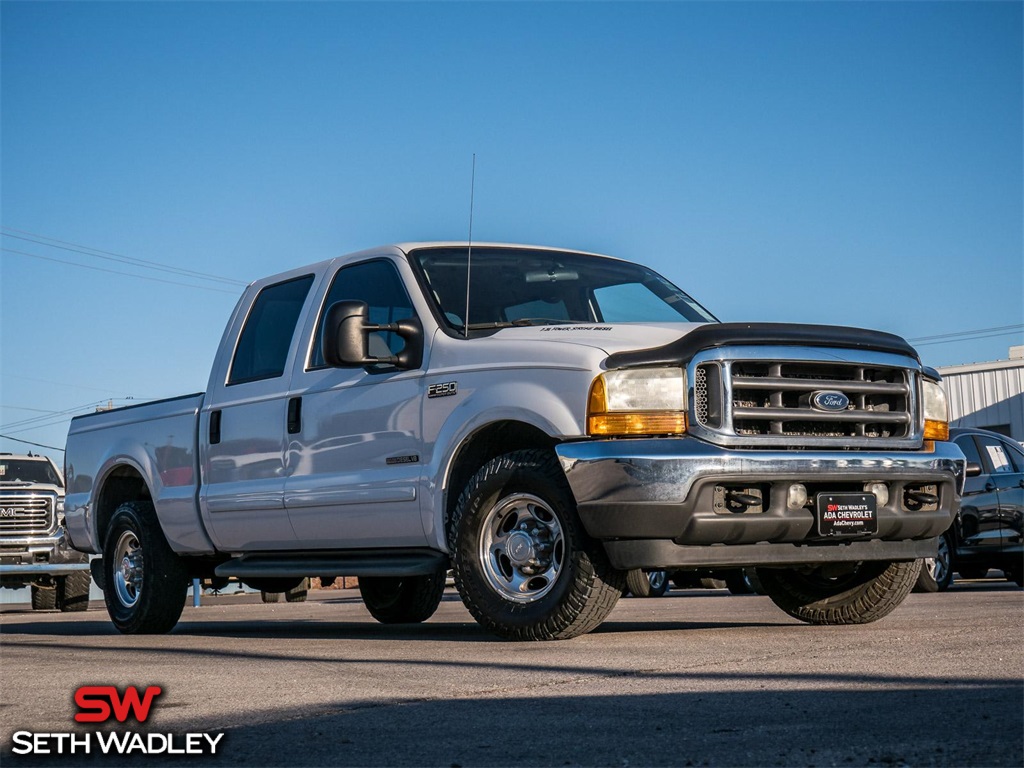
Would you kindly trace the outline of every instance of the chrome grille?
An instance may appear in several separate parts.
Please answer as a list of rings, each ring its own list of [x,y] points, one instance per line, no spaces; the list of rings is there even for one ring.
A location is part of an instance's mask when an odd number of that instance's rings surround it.
[[[695,417],[700,424],[708,424],[709,405],[708,394],[708,366],[698,366],[694,378],[694,389]]]
[[[52,494],[0,492],[0,536],[26,536],[52,533],[56,529],[55,510],[56,497]]]
[[[916,374],[909,360],[906,366],[894,365],[890,354],[884,362],[837,362],[833,359],[784,360],[729,358],[729,350],[715,350],[713,360],[697,360],[693,368],[693,418],[696,432],[715,442],[732,445],[865,447],[904,446],[919,442],[915,408]],[[837,392],[844,404],[832,411],[815,404],[815,397]]]

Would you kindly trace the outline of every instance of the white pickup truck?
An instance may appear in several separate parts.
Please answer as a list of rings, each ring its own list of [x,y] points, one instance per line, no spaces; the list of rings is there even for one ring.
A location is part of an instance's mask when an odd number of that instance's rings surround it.
[[[722,323],[667,280],[643,266],[599,255],[530,246],[428,242],[385,247],[333,259],[255,282],[244,292],[224,332],[206,393],[75,418],[66,443],[67,525],[74,547],[103,557],[92,562],[114,624],[124,633],[166,632],[178,622],[191,577],[234,577],[264,591],[284,591],[308,576],[357,576],[367,609],[382,623],[420,622],[434,614],[449,567],[468,610],[485,629],[511,640],[571,638],[596,628],[617,603],[627,570],[756,567],[765,591],[782,610],[808,623],[870,623],[901,603],[957,511],[965,473],[965,457],[948,439],[947,407],[937,376],[900,337],[869,330],[812,325]]]

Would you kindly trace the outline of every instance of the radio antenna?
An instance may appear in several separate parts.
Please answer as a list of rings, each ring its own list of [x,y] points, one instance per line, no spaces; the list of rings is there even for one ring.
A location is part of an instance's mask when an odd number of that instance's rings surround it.
[[[471,190],[469,226],[469,235],[467,243],[468,247],[467,252],[466,297],[464,320],[464,335],[468,340],[469,334],[470,284],[471,268],[472,240],[473,210],[475,187],[475,164],[476,156],[473,152],[472,159]]]

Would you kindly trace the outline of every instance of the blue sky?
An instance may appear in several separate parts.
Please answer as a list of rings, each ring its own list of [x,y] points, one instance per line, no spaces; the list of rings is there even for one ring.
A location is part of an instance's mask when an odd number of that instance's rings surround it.
[[[913,339],[1012,326],[1012,333],[918,347],[927,364],[940,365],[1005,358],[1010,344],[1021,344],[1024,248],[1022,3],[0,3],[0,103],[3,251],[0,255],[0,433],[55,447],[64,446],[69,412],[202,390],[224,324],[241,288],[110,260],[112,254],[244,282],[338,254],[389,242],[467,237],[471,157],[477,155],[474,239],[537,243],[604,252],[648,264],[688,291],[721,318],[842,324],[879,328]],[[31,447],[0,438],[0,451],[21,451]]]

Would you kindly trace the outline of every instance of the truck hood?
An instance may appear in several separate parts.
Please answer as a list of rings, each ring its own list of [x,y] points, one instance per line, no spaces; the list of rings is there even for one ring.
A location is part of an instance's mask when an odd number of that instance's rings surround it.
[[[490,342],[517,342],[521,345],[535,345],[540,341],[559,346],[572,358],[569,348],[603,351],[607,356],[606,366],[610,368],[624,368],[648,365],[683,365],[700,350],[729,345],[757,345],[826,347],[835,350],[868,350],[904,356],[920,364],[920,359],[915,349],[903,338],[889,333],[859,328],[804,324],[774,323],[677,323],[635,324],[627,323],[600,325],[555,325],[502,329],[489,338]]]
[[[516,327],[501,329],[488,338],[493,342],[548,343],[589,347],[603,352],[607,355],[666,345],[683,337],[705,324],[695,323],[614,323],[589,325],[583,324]]]

